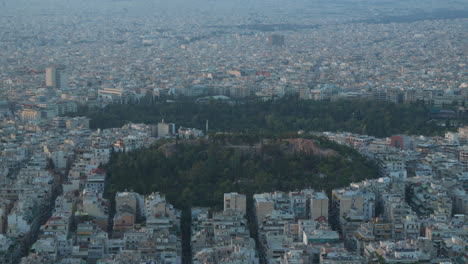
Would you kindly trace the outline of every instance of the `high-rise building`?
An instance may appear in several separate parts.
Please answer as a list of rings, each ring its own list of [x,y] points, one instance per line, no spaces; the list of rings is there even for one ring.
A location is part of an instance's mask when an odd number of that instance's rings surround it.
[[[49,87],[57,89],[67,89],[68,87],[68,74],[67,74],[65,66],[61,65],[57,66],[51,67],[46,67],[46,86]]]
[[[225,193],[224,196],[224,211],[231,211],[229,210],[239,211],[245,214],[246,212],[246,195],[242,194],[238,194],[237,192],[232,192],[234,193]]]
[[[275,34],[268,36],[268,41],[270,45],[275,46],[283,46],[285,43],[285,36],[283,35]]]

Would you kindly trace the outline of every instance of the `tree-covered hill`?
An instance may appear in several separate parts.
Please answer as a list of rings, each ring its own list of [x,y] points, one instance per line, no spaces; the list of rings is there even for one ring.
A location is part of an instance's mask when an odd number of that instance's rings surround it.
[[[158,123],[163,119],[167,122],[171,122],[188,127],[205,128],[205,121],[209,120],[210,131],[246,132],[270,135],[300,130],[313,131],[345,131],[383,137],[399,133],[431,135],[440,134],[445,130],[429,120],[428,114],[429,110],[425,105],[419,103],[411,104],[398,104],[361,100],[326,102],[299,100],[298,98],[289,97],[265,102],[256,100],[247,100],[230,103],[215,101],[202,104],[189,100],[178,99],[174,102],[168,103],[164,101],[159,102],[123,105],[116,104],[110,105],[102,109],[96,109],[81,108],[78,115],[85,115],[91,118],[91,128],[100,128],[119,127],[128,122]]]
[[[338,145],[324,139],[274,139],[255,141],[253,136],[212,136],[209,140],[202,140],[187,142],[173,142],[135,152],[114,154],[106,167],[109,173],[110,188],[108,193],[112,196],[113,192],[132,189],[143,194],[158,191],[167,195],[168,200],[180,208],[192,206],[208,206],[218,208],[222,207],[223,193],[235,191],[248,194],[278,190],[288,191],[308,187],[327,190],[348,185],[348,183],[378,176],[374,163],[366,160],[352,149]]]

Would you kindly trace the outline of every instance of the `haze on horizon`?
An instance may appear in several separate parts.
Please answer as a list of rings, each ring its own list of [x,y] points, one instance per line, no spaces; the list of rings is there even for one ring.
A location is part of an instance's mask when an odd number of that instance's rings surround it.
[[[85,17],[92,20],[100,17],[154,20],[169,24],[174,23],[180,23],[180,20],[188,20],[191,24],[210,25],[264,23],[325,24],[337,24],[368,19],[378,19],[384,17],[410,16],[416,14],[428,14],[431,19],[458,18],[468,18],[468,2],[459,0],[327,0],[218,0],[109,0],[0,0],[0,20],[7,17],[15,21],[28,23],[38,17],[70,18],[79,20]]]

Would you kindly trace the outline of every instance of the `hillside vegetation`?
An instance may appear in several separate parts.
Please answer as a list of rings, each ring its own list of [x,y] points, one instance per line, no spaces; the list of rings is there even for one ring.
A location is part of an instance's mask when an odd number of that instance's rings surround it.
[[[333,143],[324,139],[269,139],[256,141],[251,137],[247,139],[241,136],[213,136],[208,140],[191,141],[184,143],[175,141],[136,152],[114,154],[111,160],[106,166],[110,176],[110,194],[119,191],[132,189],[143,194],[158,191],[167,195],[168,200],[180,208],[192,206],[206,206],[221,208],[223,193],[235,191],[248,194],[278,190],[288,191],[308,187],[327,190],[348,185],[348,183],[378,176],[374,163],[366,160],[353,150]]]
[[[91,118],[91,128],[99,128],[120,127],[127,122],[131,122],[155,124],[163,119],[167,122],[172,122],[179,126],[192,127],[204,129],[206,120],[209,120],[210,131],[257,133],[265,135],[275,135],[282,133],[301,130],[312,131],[345,131],[382,137],[403,133],[408,134],[436,135],[442,134],[445,129],[430,121],[428,115],[429,110],[424,104],[397,104],[360,100],[331,102],[307,101],[291,97],[270,101],[247,100],[231,103],[213,101],[202,104],[189,100],[179,99],[173,103],[161,102],[123,105],[117,104],[109,105],[102,109],[80,108],[78,115],[85,115]]]

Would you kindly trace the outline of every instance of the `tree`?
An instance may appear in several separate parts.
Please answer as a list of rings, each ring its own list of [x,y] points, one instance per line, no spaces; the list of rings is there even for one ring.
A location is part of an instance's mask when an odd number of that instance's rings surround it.
[[[139,122],[155,124],[162,119],[189,127],[203,128],[206,120],[210,120],[210,132],[240,132],[247,134],[260,132],[273,135],[301,130],[312,131],[344,131],[367,134],[380,137],[412,131],[417,134],[441,134],[446,130],[442,127],[433,126],[428,116],[429,110],[423,102],[418,102],[411,104],[399,104],[361,100],[347,100],[332,102],[312,101],[306,101],[293,97],[286,97],[277,100],[265,102],[254,100],[244,100],[230,104],[217,101],[213,101],[205,104],[199,104],[192,100],[183,97],[172,103],[161,101],[150,103],[144,102],[124,105],[116,104],[109,105],[102,109],[97,108],[91,109],[86,107],[80,108],[76,115],[85,115],[91,118],[91,128],[99,128],[120,127],[126,122]]]
[[[263,140],[262,150],[253,152],[239,150],[250,148],[248,140],[236,134],[224,137],[225,143],[209,140],[202,140],[196,144],[179,142],[177,155],[165,156],[161,150],[164,146],[133,152],[123,153],[111,157],[110,161],[105,167],[109,174],[110,189],[105,192],[108,198],[113,199],[115,192],[130,189],[145,194],[156,191],[166,194],[167,199],[177,207],[182,208],[186,206],[206,206],[218,208],[222,208],[222,199],[223,193],[235,191],[250,194],[269,191],[282,190],[286,191],[308,187],[330,190],[334,188],[346,185],[352,182],[375,177],[379,174],[376,165],[368,162],[355,151],[322,138],[307,139],[313,140],[322,148],[330,148],[340,154],[328,157],[315,156],[312,152],[293,152],[289,150],[287,141],[283,141],[282,138]],[[321,180],[318,175],[327,175],[327,181]],[[175,144],[170,142],[166,144]]]

